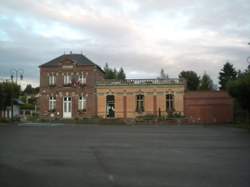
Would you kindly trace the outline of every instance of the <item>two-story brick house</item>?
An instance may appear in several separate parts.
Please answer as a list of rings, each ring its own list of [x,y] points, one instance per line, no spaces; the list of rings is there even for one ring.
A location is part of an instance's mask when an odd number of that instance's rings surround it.
[[[39,100],[40,112],[40,118],[66,118],[89,117],[96,116],[97,110],[97,104],[95,92],[95,88],[96,82],[104,79],[104,73],[102,69],[82,54],[65,54],[67,55],[62,55],[46,63],[39,66],[40,70],[40,96]]]

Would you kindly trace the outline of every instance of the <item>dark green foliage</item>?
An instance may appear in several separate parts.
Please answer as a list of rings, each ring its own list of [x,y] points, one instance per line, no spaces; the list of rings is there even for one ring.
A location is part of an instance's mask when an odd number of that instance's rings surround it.
[[[226,84],[227,86],[228,81],[233,80],[235,80],[237,76],[237,72],[233,66],[233,65],[228,62],[226,63],[225,63],[219,74],[219,80],[220,88],[221,90],[225,90],[226,88]]]
[[[195,73],[197,72],[191,71],[183,71],[179,74],[179,78],[187,80],[186,81],[187,90],[192,91],[197,90],[199,87],[199,78],[197,74]]]
[[[26,104],[21,105],[20,109],[21,107],[21,109],[30,110],[34,110],[35,108],[35,106],[34,105],[29,103],[24,103]]]
[[[246,73],[241,75],[240,77],[235,80],[228,82],[227,87],[227,89],[232,96],[237,99],[237,100],[243,109],[248,110],[246,111],[250,112],[250,72],[246,72]]]
[[[17,98],[19,97],[20,93],[20,85],[19,87],[16,83],[4,82],[2,83],[0,83],[0,110],[5,110],[7,106],[10,106],[12,102],[12,99]]]
[[[28,84],[24,90],[23,93],[25,95],[34,95],[38,93],[39,93],[39,87],[33,88],[32,85]]]
[[[116,68],[113,69],[109,67],[107,63],[106,62],[104,69],[105,74],[104,78],[106,79],[110,79],[123,80],[126,78],[126,75],[122,67],[120,68],[118,72],[117,72]]]
[[[32,94],[33,90],[31,85],[29,83],[24,90],[24,93],[29,94],[29,95]]]
[[[119,71],[117,75],[117,79],[120,80],[125,80],[126,78],[125,72],[124,71],[122,67],[119,69]]]
[[[204,73],[200,81],[200,85],[199,89],[201,90],[205,90],[203,91],[208,90],[213,90],[213,82],[212,80],[208,74]]]

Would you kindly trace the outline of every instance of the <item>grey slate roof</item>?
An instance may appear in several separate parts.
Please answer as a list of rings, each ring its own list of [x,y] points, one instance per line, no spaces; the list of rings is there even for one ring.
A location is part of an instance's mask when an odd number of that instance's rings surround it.
[[[83,55],[81,54],[65,54],[63,55],[62,55],[46,63],[39,66],[40,67],[54,67],[60,65],[60,61],[61,63],[62,61],[67,59],[70,60],[79,65],[90,65],[97,66],[97,68],[101,70],[103,73],[103,70],[97,65],[89,59]]]

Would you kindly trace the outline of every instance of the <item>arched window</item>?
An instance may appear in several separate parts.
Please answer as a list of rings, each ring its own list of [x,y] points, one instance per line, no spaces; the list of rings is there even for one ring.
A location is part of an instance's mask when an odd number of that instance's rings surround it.
[[[140,112],[138,113],[143,112],[144,112],[144,95],[140,95],[142,94],[136,96],[136,112]]]
[[[171,112],[174,111],[174,95],[172,94],[167,94],[166,97],[166,110],[167,112]]]

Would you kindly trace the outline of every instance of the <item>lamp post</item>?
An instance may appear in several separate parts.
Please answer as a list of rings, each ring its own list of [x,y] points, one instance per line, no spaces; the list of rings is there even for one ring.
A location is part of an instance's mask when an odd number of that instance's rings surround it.
[[[22,69],[11,69],[10,71],[10,75],[11,75],[10,77],[12,82],[13,82],[15,77],[15,82],[17,85],[18,81],[18,78],[20,78],[20,80],[23,80],[24,70]],[[13,110],[14,112],[13,107],[13,106],[14,102],[13,104],[14,98],[13,99],[13,94],[11,91],[11,118],[13,121]]]
[[[18,77],[20,77],[20,80],[23,80],[24,70],[22,69],[11,69],[10,71],[12,83],[15,77],[15,81],[17,85]]]

